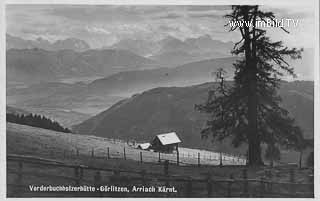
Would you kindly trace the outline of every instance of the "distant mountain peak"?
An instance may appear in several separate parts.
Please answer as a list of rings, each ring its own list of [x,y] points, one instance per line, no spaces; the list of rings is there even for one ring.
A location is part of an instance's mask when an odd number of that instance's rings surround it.
[[[113,48],[131,51],[141,56],[147,57],[152,59],[164,66],[168,66],[172,67],[181,65],[183,64],[206,59],[215,58],[227,57],[231,56],[230,51],[232,48],[232,42],[225,42],[217,40],[213,40],[209,34],[205,34],[198,37],[191,38],[187,38],[182,40],[174,36],[170,35],[164,37],[159,40],[136,39],[126,38],[128,39],[123,39],[112,45],[105,48]]]
[[[90,46],[83,40],[75,38],[69,38],[57,40],[55,42],[51,42],[41,37],[38,37],[34,40],[28,40],[15,36],[13,36],[7,33],[6,35],[6,39],[7,49],[28,49],[37,48],[46,50],[55,51],[65,49],[69,49],[80,52],[80,51],[84,51],[90,49]]]

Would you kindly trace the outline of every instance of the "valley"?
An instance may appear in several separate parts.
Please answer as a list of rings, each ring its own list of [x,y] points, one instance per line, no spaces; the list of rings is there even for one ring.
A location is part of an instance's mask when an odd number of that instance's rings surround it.
[[[230,147],[230,139],[220,143],[201,139],[200,131],[204,127],[207,117],[194,109],[195,104],[199,104],[206,100],[208,90],[215,85],[215,73],[220,67],[226,71],[226,79],[231,81],[234,73],[233,64],[240,58],[221,55],[217,58],[206,59],[198,56],[195,60],[185,60],[178,57],[173,51],[182,51],[188,49],[192,52],[206,45],[210,49],[214,44],[224,52],[229,45],[213,42],[205,45],[205,38],[187,40],[183,42],[171,38],[149,46],[160,54],[167,54],[182,62],[178,63],[166,58],[159,59],[171,62],[171,64],[159,62],[156,56],[143,57],[144,53],[139,51],[135,54],[131,52],[142,41],[128,41],[108,48],[120,48],[118,49],[110,49],[75,51],[71,48],[67,50],[21,49],[8,49],[7,54],[7,106],[11,107],[9,112],[25,111],[30,113],[41,114],[60,122],[64,126],[71,128],[78,134],[87,134],[109,138],[116,138],[127,140],[149,141],[153,136],[162,132],[175,131],[179,133],[185,147],[193,148],[206,149],[218,152],[235,153],[245,153],[245,146],[234,148]],[[279,92],[283,100],[283,105],[296,120],[297,124],[302,128],[305,136],[309,139],[313,138],[313,81],[297,81],[289,82],[283,81]],[[308,63],[304,60],[294,64],[299,66]],[[295,152],[292,157],[285,156],[291,161],[298,156]],[[180,44],[173,47],[170,42]],[[310,50],[305,53],[310,56]],[[202,48],[204,56],[205,48]],[[298,115],[302,113],[306,115]]]

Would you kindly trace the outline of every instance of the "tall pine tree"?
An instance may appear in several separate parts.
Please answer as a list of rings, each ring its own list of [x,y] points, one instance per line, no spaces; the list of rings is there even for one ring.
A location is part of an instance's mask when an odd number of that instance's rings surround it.
[[[293,148],[298,145],[299,140],[303,139],[302,132],[299,127],[294,124],[294,119],[290,118],[286,110],[280,107],[281,99],[277,93],[281,80],[281,76],[285,73],[295,76],[293,68],[287,63],[286,58],[290,58],[294,59],[301,58],[301,51],[295,48],[291,49],[283,45],[282,41],[272,42],[266,34],[266,31],[260,27],[256,27],[257,21],[264,22],[270,21],[275,21],[275,15],[271,12],[264,12],[260,10],[258,6],[232,6],[232,12],[226,16],[230,21],[247,22],[251,26],[232,26],[229,31],[238,31],[241,35],[241,40],[235,44],[232,53],[243,58],[234,64],[235,70],[234,82],[231,86],[223,83],[223,72],[218,73],[219,86],[211,90],[206,104],[195,106],[198,110],[210,114],[210,118],[207,122],[207,127],[202,131],[202,135],[206,137],[211,136],[215,139],[222,140],[228,137],[232,137],[232,143],[236,147],[243,143],[248,143],[248,165],[262,165],[263,163],[261,156],[261,144],[263,143],[274,149],[284,146]],[[282,28],[285,32],[289,33],[288,31]],[[278,152],[273,150],[274,154]]]

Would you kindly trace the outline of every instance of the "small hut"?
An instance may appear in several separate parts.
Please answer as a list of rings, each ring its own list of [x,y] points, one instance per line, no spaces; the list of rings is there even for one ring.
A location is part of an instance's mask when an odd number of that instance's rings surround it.
[[[156,136],[155,137],[152,141],[151,144],[151,149],[152,149],[159,152],[172,153],[175,149],[177,152],[178,148],[178,144],[182,142],[181,141],[175,132],[171,132],[171,133],[160,134]]]
[[[143,150],[148,150],[150,148],[151,144],[149,143],[142,143],[138,145],[137,148]]]

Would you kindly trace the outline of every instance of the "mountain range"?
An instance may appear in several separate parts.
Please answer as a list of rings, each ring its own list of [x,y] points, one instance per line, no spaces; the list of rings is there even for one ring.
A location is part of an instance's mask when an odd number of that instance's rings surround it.
[[[208,59],[227,57],[231,56],[230,51],[234,43],[230,42],[223,42],[218,40],[214,40],[208,35],[204,35],[197,38],[188,38],[183,40],[170,36],[157,41],[153,41],[140,39],[123,39],[109,46],[106,46],[101,49],[111,49],[126,50],[134,53],[140,56],[152,59],[163,66],[170,67],[181,65],[186,63]],[[68,38],[52,42],[40,37],[34,40],[27,40],[19,37],[6,34],[6,49],[32,49],[36,48],[49,51],[70,50],[81,52],[89,50],[90,46],[86,41],[75,38]]]
[[[42,77],[45,82],[33,84],[19,88],[15,86],[11,87],[7,83],[7,104],[26,109],[42,108],[44,110],[55,108],[58,112],[63,111],[71,111],[80,112],[86,115],[94,115],[110,107],[118,101],[122,99],[144,91],[159,87],[170,87],[172,86],[181,87],[199,84],[206,82],[210,82],[215,80],[214,73],[218,68],[222,68],[227,72],[226,79],[231,80],[233,76],[234,68],[233,70],[232,65],[239,57],[228,57],[226,58],[213,59],[190,63],[173,68],[163,68],[136,70],[131,71],[128,67],[126,72],[118,72],[104,78],[100,78],[90,82],[84,82],[80,81],[72,83],[65,83],[59,82],[54,78],[53,74],[47,74],[47,80]],[[103,58],[101,50],[87,51],[92,59],[91,63],[101,63],[96,66],[103,65],[103,60],[99,61],[98,58]],[[33,81],[37,79],[37,72],[30,71],[30,80]],[[24,50],[8,50],[11,51],[26,51]],[[97,55],[96,59],[90,55]],[[100,71],[97,67],[95,71]],[[75,119],[74,114],[71,119]],[[142,59],[142,63],[146,60]],[[289,97],[288,101],[292,101]],[[7,70],[7,75],[10,74]],[[52,54],[58,52],[51,52]]]
[[[77,52],[73,50],[68,50],[50,51],[42,49],[8,49],[6,55],[7,80],[13,82],[19,82],[19,81],[27,83],[41,81],[55,81],[59,78],[94,76],[108,76],[115,73],[124,71],[158,67],[157,64],[151,60],[137,55],[129,51],[125,50],[106,49],[100,50],[89,50],[82,52]]]
[[[233,42],[225,42],[214,40],[209,35],[204,35],[197,38],[189,38],[182,40],[170,36],[158,41],[124,39],[104,49],[90,49],[86,42],[78,39],[72,38],[57,41],[53,43],[41,38],[34,40],[26,40],[7,34],[7,76],[9,82],[26,82],[55,81],[60,78],[64,78],[89,77],[94,76],[105,77],[122,72],[149,69],[164,68],[157,70],[161,72],[173,67],[204,62],[218,58],[227,58],[231,57],[230,51],[233,46]],[[302,54],[302,60],[289,60],[289,64],[293,66],[300,80],[313,80],[314,58],[314,49],[305,49]],[[124,76],[120,74],[119,77]]]
[[[69,50],[80,51],[78,52],[84,51],[90,49],[90,46],[86,41],[75,38],[67,38],[62,40],[58,40],[54,42],[51,42],[47,40],[40,37],[34,40],[28,40],[15,36],[9,35],[11,34],[6,34],[6,49],[31,49],[35,48],[42,49],[50,51],[65,50],[65,49]]]
[[[123,39],[107,48],[123,49],[128,50],[134,52],[139,55],[152,59],[156,61],[163,66],[171,67],[202,60],[218,58],[227,57],[231,56],[230,52],[233,46],[233,42],[225,42],[217,40],[213,40],[209,35],[204,35],[197,38],[188,38],[184,40],[169,36],[160,40],[156,41],[129,39]]]
[[[215,148],[215,150],[222,150],[230,152],[236,151],[225,143],[214,142],[213,145],[207,141],[201,140],[200,133],[201,129],[205,126],[206,115],[200,113],[194,109],[195,104],[203,103],[207,98],[207,93],[210,88],[214,87],[215,83],[205,83],[205,84],[183,87],[162,87],[149,90],[118,102],[108,109],[89,119],[73,127],[74,131],[81,134],[87,134],[105,137],[127,139],[135,139],[139,141],[149,141],[157,134],[174,131],[177,132],[182,141],[182,146],[197,148]],[[306,138],[313,138],[314,119],[313,110],[313,82],[305,81],[297,81],[293,82],[282,82],[279,93],[283,100],[282,106],[288,110],[291,116],[295,118],[296,122],[302,129]]]

